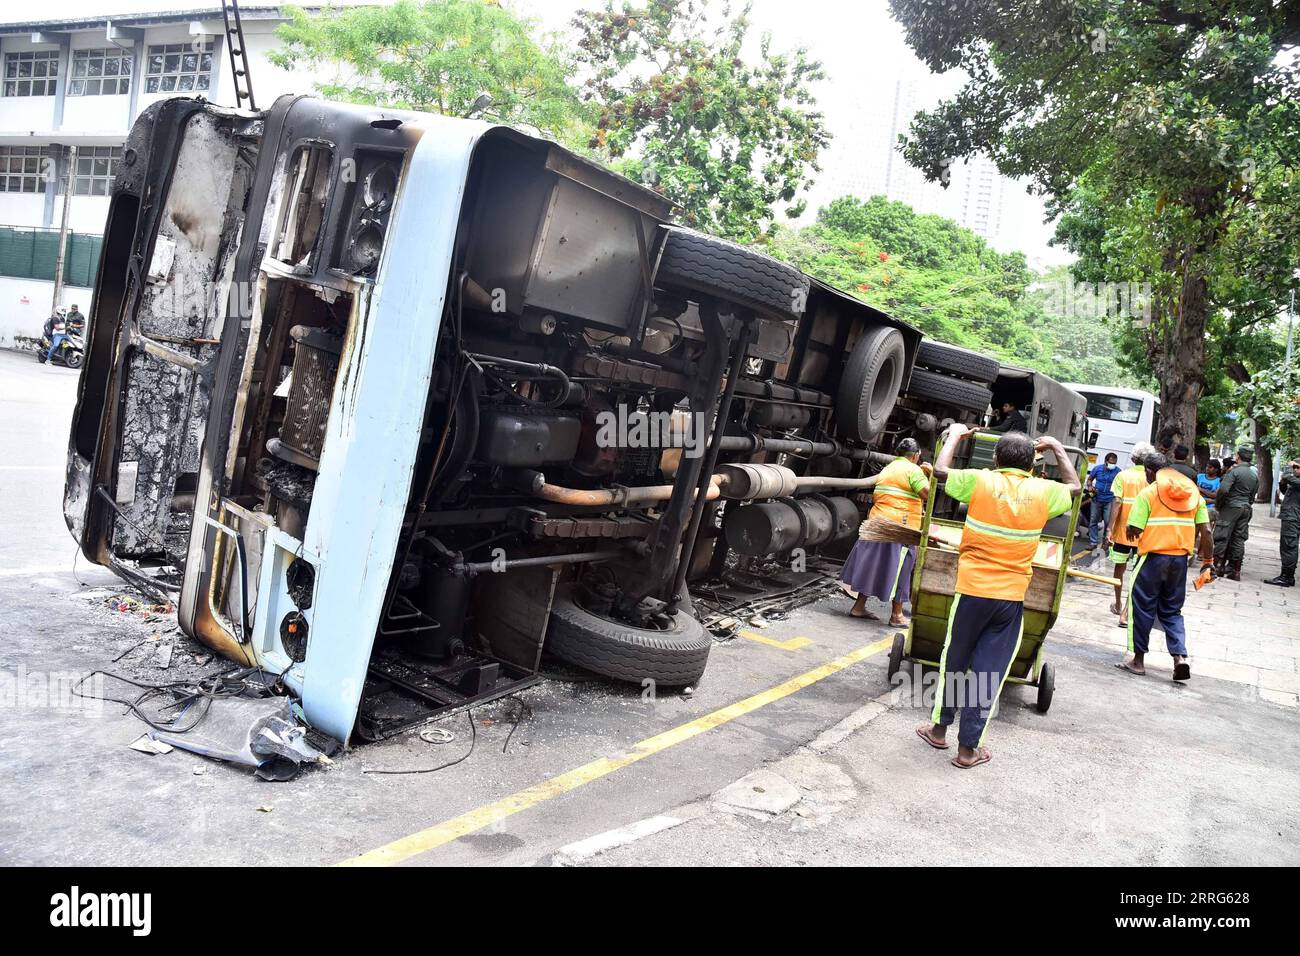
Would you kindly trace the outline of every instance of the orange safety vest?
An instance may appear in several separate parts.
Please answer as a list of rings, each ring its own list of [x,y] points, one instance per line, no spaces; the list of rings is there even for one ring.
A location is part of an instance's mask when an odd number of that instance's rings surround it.
[[[920,529],[923,513],[921,497],[913,490],[908,477],[915,471],[920,471],[918,466],[904,458],[898,458],[882,469],[879,480],[874,488],[871,515],[887,519],[914,529]]]
[[[968,505],[967,515],[960,545],[956,592],[963,595],[1012,601],[1023,601],[1032,576],[1032,562],[1037,550],[1042,530],[1049,517],[1048,481],[1017,470],[983,471],[978,477]]]
[[[1144,465],[1136,465],[1122,471],[1115,477],[1112,487],[1114,498],[1119,507],[1119,532],[1114,538],[1115,543],[1132,546],[1139,543],[1127,535],[1127,524],[1133,505],[1142,491],[1148,484]]]
[[[1143,532],[1138,541],[1139,554],[1157,553],[1164,554],[1194,554],[1196,550],[1196,515],[1202,502],[1199,490],[1191,480],[1173,469],[1164,469],[1159,472],[1155,483],[1147,486],[1140,494],[1149,503],[1150,513]]]

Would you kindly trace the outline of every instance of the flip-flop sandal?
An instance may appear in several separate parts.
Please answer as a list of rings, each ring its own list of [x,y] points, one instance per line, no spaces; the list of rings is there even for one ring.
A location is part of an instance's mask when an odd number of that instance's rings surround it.
[[[1127,672],[1136,676],[1146,676],[1146,672],[1134,669],[1128,662],[1117,662],[1113,665],[1118,669]]]
[[[992,760],[992,752],[986,747],[981,747],[977,749],[977,759],[969,763],[962,762],[959,754],[950,761],[952,765],[961,769],[971,769]]]
[[[1184,660],[1183,662],[1175,664],[1173,674],[1173,680],[1180,682],[1189,680],[1191,676],[1190,664]]]
[[[849,616],[854,619],[863,620],[880,621],[879,617],[870,611],[865,611],[859,614],[854,613],[850,610]]]
[[[933,748],[943,750],[950,749],[950,744],[946,741],[942,744],[936,743],[926,732],[926,728],[917,727],[916,731],[917,735]]]
[[[1109,606],[1110,613],[1116,615],[1120,615],[1120,608],[1116,603],[1112,602]]]

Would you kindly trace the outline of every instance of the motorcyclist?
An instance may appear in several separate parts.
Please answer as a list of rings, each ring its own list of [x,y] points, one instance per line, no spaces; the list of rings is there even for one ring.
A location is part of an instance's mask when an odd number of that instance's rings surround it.
[[[53,359],[58,354],[64,339],[74,336],[80,336],[86,329],[86,317],[74,301],[72,309],[65,313],[56,311],[45,325],[45,334],[49,339],[49,359]]]
[[[67,320],[63,311],[56,309],[46,322],[44,331],[45,337],[49,342],[47,353],[47,359],[51,361],[59,354],[59,348],[67,333]]]
[[[74,336],[82,336],[84,333],[86,317],[80,312],[78,305],[74,303],[67,314],[66,318],[67,334]]]
[[[51,314],[44,325],[43,330],[43,334],[46,339],[52,341],[55,334],[62,331],[64,326],[64,317],[62,312],[56,309]]]

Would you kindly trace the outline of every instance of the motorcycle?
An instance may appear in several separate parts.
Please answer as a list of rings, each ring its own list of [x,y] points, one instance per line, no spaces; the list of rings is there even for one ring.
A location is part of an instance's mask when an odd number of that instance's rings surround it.
[[[37,349],[37,358],[40,363],[63,364],[70,369],[80,369],[84,358],[84,341],[80,332],[69,332],[65,321],[60,317],[56,317],[44,330]],[[56,338],[58,342],[57,348],[54,343]]]

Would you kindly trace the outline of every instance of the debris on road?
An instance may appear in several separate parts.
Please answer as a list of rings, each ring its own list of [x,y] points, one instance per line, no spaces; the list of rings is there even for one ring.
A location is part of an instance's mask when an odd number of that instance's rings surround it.
[[[328,766],[339,744],[301,724],[293,703],[276,681],[257,668],[235,668],[200,679],[153,683],[99,670],[83,677],[74,692],[120,703],[151,727],[148,744],[138,739],[131,747],[146,753],[166,753],[173,747],[254,769],[259,779],[281,781],[292,779],[306,765]],[[140,690],[134,698],[83,694],[81,688],[96,675]],[[167,750],[152,748],[153,742],[167,746]]]
[[[130,744],[131,749],[150,755],[164,755],[172,752],[174,748],[165,742],[153,738],[148,734],[143,734]]]
[[[329,763],[329,757],[305,740],[306,729],[293,716],[291,701],[286,697],[255,699],[236,697],[212,698],[197,725],[180,732],[154,731],[154,737],[175,747],[214,759],[252,768],[260,779],[280,782],[293,779],[304,765]],[[199,705],[195,700],[177,717],[182,720],[188,710]]]

